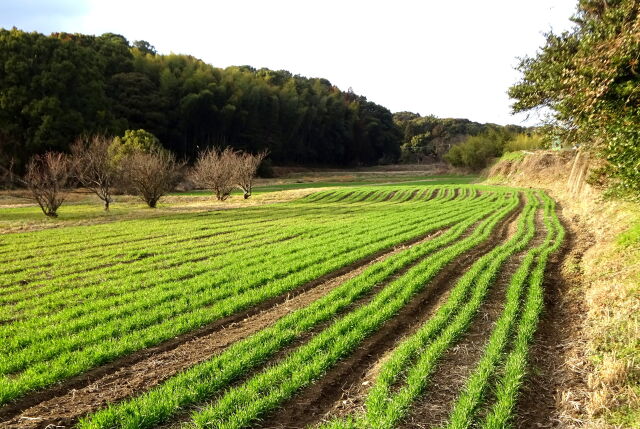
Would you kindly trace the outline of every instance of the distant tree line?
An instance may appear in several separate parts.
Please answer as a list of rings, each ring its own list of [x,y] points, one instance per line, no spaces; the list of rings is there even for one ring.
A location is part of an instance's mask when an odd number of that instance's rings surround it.
[[[526,128],[514,125],[503,126],[489,123],[485,124],[474,122],[467,119],[445,118],[439,118],[430,115],[424,117],[412,112],[398,112],[393,115],[394,121],[402,132],[401,161],[410,163],[439,162],[446,160],[445,156],[453,147],[462,143],[472,136],[487,134],[513,135],[526,132]],[[491,141],[486,144],[492,145]],[[487,149],[483,147],[481,151]]]
[[[188,55],[158,55],[148,42],[138,41],[131,43],[121,35],[107,33],[100,36],[62,33],[50,34],[28,33],[14,28],[10,30],[0,29],[0,140],[1,165],[12,165],[22,172],[31,156],[49,151],[69,152],[71,144],[77,136],[84,134],[122,135],[127,129],[144,129],[156,136],[164,147],[182,159],[194,160],[199,152],[215,146],[227,146],[252,153],[268,150],[272,161],[280,164],[363,165],[397,161],[401,136],[389,110],[349,91],[341,91],[326,79],[302,77],[283,70],[256,69],[248,66],[217,68]]]

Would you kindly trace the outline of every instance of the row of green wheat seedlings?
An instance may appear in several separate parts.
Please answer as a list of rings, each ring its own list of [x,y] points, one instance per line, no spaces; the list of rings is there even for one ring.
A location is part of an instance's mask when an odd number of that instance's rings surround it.
[[[43,341],[33,343],[33,347],[21,348],[17,355],[4,355],[2,363],[6,372],[27,367],[16,377],[4,376],[0,381],[0,396],[2,403],[19,396],[31,389],[42,387],[85,370],[115,357],[156,343],[265,300],[271,297],[278,295],[318,276],[342,266],[346,262],[335,259],[311,268],[308,272],[300,273],[269,284],[267,280],[256,290],[242,286],[247,279],[238,278],[236,287],[224,293],[225,299],[210,307],[215,301],[212,297],[217,294],[220,298],[223,287],[213,290],[203,287],[205,299],[199,300],[190,297],[181,307],[174,302],[167,304],[169,313],[157,313],[157,308],[131,316],[131,320],[117,321],[112,324],[98,325],[90,336],[87,332],[74,336],[62,332],[59,338],[51,338],[43,348]],[[395,235],[384,242],[368,245],[365,254],[369,254],[380,248],[384,248],[420,233],[414,228],[409,232]],[[424,226],[424,231],[446,225],[446,221],[439,225],[435,224]],[[353,261],[363,255],[351,252],[350,257]],[[149,328],[139,329],[150,322],[156,323]],[[376,241],[363,236],[364,241]],[[126,331],[126,335],[117,334]]]
[[[502,375],[495,389],[495,401],[490,411],[481,426],[487,429],[500,429],[509,427],[522,382],[526,372],[528,350],[536,329],[543,306],[543,284],[545,268],[550,255],[558,250],[564,239],[565,231],[556,214],[554,201],[547,196],[543,195],[546,205],[547,214],[545,218],[545,223],[548,231],[547,244],[538,254],[535,266],[529,277],[529,288],[520,321],[511,350],[507,355]]]
[[[63,229],[57,231],[58,235],[53,237],[49,244],[43,237],[31,235],[32,241],[44,244],[44,248],[36,248],[26,252],[21,249],[26,245],[20,240],[15,240],[15,245],[8,243],[8,247],[15,250],[11,255],[13,259],[3,261],[4,270],[3,277],[13,281],[19,281],[29,274],[20,270],[45,267],[64,253],[68,258],[81,253],[84,264],[88,258],[107,258],[116,251],[121,252],[134,252],[148,249],[150,247],[165,247],[178,240],[198,239],[199,237],[214,234],[258,229],[275,222],[290,223],[296,216],[290,211],[276,211],[272,212],[248,215],[242,211],[242,216],[237,219],[216,219],[192,216],[191,225],[186,224],[179,227],[173,226],[169,219],[161,231],[157,231],[158,227],[154,224],[147,226],[125,222],[119,223],[120,229],[126,231],[124,235],[111,236],[109,230],[100,232],[93,226],[84,228],[85,232],[91,236],[64,246],[57,246],[56,243],[78,233],[74,230]],[[307,216],[330,215],[328,208],[309,207],[303,213]],[[343,208],[337,208],[338,212],[346,210]],[[218,221],[212,226],[212,220]]]
[[[337,234],[326,234],[321,239],[318,246],[309,242],[296,246],[273,246],[272,252],[287,258],[280,260],[271,254],[264,254],[263,249],[253,249],[254,253],[258,252],[263,254],[262,259],[253,255],[236,253],[232,257],[250,260],[256,265],[255,269],[244,270],[245,277],[249,277],[258,284],[264,283],[259,270],[260,262],[269,263],[275,269],[287,269],[291,271],[294,266],[291,261],[303,266],[316,265],[318,256],[317,248],[323,248],[329,243],[335,243],[338,238],[345,242],[347,252],[353,249],[353,240],[367,238],[366,245],[372,245],[380,239],[385,240],[391,237],[395,240],[404,233],[414,234],[415,229],[412,224],[390,227],[388,222],[384,225],[368,225],[340,237],[341,230],[337,230]],[[166,297],[156,288],[149,291],[153,296],[153,300],[149,302],[136,292],[136,288],[120,286],[118,290],[111,289],[106,282],[99,284],[98,292],[106,293],[110,299],[105,302],[99,302],[100,296],[87,289],[88,295],[74,294],[75,298],[90,299],[91,304],[85,305],[85,313],[89,314],[92,322],[87,322],[80,318],[78,313],[67,308],[65,312],[56,314],[43,320],[39,318],[33,320],[41,324],[45,324],[47,328],[38,332],[39,338],[48,334],[47,338],[58,336],[55,326],[65,322],[64,330],[68,331],[86,326],[91,326],[107,321],[99,318],[102,314],[100,310],[107,310],[121,314],[140,311],[140,305],[154,306],[169,299],[175,298],[175,294]],[[209,280],[214,280],[219,284],[228,284],[236,274],[224,276],[223,268],[231,269],[233,260],[223,260],[211,269],[216,277],[209,276]],[[28,329],[30,338],[34,339],[32,331],[37,326],[23,323],[0,327],[0,332],[6,340],[16,327]],[[155,285],[170,280],[161,275],[155,280]],[[197,278],[187,282],[180,282],[180,288],[201,280]],[[56,297],[58,302],[68,300],[69,296]],[[121,277],[116,282],[126,284],[128,279]],[[135,305],[132,309],[124,308],[129,301]],[[27,343],[21,342],[13,348],[23,348]],[[342,253],[334,253],[334,263]],[[48,311],[52,309],[51,305],[47,305],[43,308]],[[423,219],[417,219],[412,223],[421,223]],[[136,280],[138,276],[132,275],[130,280]],[[149,288],[154,285],[153,283],[144,285]],[[316,259],[307,260],[314,255]],[[63,319],[65,313],[70,316]],[[5,345],[10,351],[11,345]],[[72,319],[72,326],[67,324]],[[372,231],[379,235],[371,235]],[[206,288],[212,287],[210,282]],[[335,248],[336,252],[343,249]],[[191,292],[198,292],[195,288]],[[22,315],[29,315],[27,311]]]
[[[44,257],[62,252],[72,252],[82,245],[89,249],[100,249],[130,241],[137,242],[145,238],[151,241],[173,235],[180,236],[199,227],[211,227],[212,221],[220,222],[216,225],[233,226],[250,222],[259,222],[265,219],[265,212],[244,210],[241,217],[234,217],[227,213],[218,215],[222,212],[203,213],[207,216],[181,215],[156,219],[135,220],[86,226],[68,227],[61,229],[51,229],[10,235],[6,236],[4,241],[8,246],[0,255],[0,262],[4,263],[13,262],[19,262],[26,257],[35,256]],[[287,217],[285,212],[273,211],[270,216]]]
[[[29,268],[35,264],[30,258],[38,257],[36,267],[45,265],[62,253],[69,255],[81,252],[83,256],[101,256],[112,248],[119,249],[129,247],[134,251],[142,249],[150,245],[170,244],[177,239],[220,231],[231,230],[251,225],[258,227],[261,223],[281,221],[290,222],[295,216],[296,210],[291,210],[292,206],[279,205],[268,210],[245,209],[233,211],[232,215],[220,212],[204,213],[187,217],[183,215],[153,220],[146,220],[144,224],[134,221],[122,221],[117,223],[79,227],[68,227],[61,230],[57,229],[55,235],[48,234],[50,230],[40,231],[24,234],[13,234],[5,237],[6,247],[4,258],[0,258],[3,266],[2,274],[20,273],[22,268]],[[310,217],[330,213],[328,208],[307,206],[304,211],[298,210],[296,214]],[[341,212],[348,209],[340,207],[331,210]]]
[[[392,317],[447,264],[466,251],[478,245],[489,236],[499,220],[505,213],[500,213],[488,220],[470,236],[461,240],[430,258],[422,261],[413,267],[400,278],[392,282],[370,302],[348,314],[287,357],[284,361],[266,370],[242,385],[229,391],[216,402],[193,414],[193,425],[197,427],[236,428],[246,427],[261,415],[275,408],[301,388],[311,383],[341,358],[346,356],[366,338],[382,326],[384,322]]]
[[[79,316],[84,313],[99,314],[103,308],[112,308],[117,304],[120,310],[126,302],[146,302],[136,293],[140,270],[131,268],[124,276],[116,277],[112,279],[104,278],[98,283],[98,287],[73,288],[73,290],[64,290],[59,294],[48,296],[44,304],[33,299],[29,300],[28,304],[18,305],[14,312],[9,313],[20,312],[21,317],[36,316],[39,323],[50,327],[56,323],[66,323],[69,319],[73,319],[75,324],[80,326]],[[199,281],[198,275],[204,268],[188,266],[189,270],[185,271],[184,267],[178,268],[155,275],[153,280],[145,282],[144,288],[149,289],[158,284],[173,281],[179,280],[187,274],[192,278],[191,282]],[[223,274],[220,270],[233,264],[233,258],[247,259],[259,266],[261,260],[253,255],[243,253],[239,251],[226,258],[216,258],[217,265],[207,264],[204,269],[215,272],[219,275]],[[304,260],[300,254],[296,254],[301,247],[288,245],[286,257]],[[91,305],[84,305],[80,308],[72,308],[66,304],[70,299],[83,300],[90,300]],[[5,338],[14,327],[5,325],[4,329],[0,327],[0,333],[5,331]],[[53,310],[63,305],[66,312],[51,315]],[[275,261],[269,254],[262,258],[273,265]],[[307,244],[301,249],[313,254],[314,249]],[[101,302],[101,294],[106,295],[108,299]],[[153,290],[154,295],[157,299],[159,290]],[[356,230],[355,235],[359,236],[364,232]],[[329,236],[328,240],[334,241],[335,237]],[[33,329],[37,327],[29,325],[28,328]],[[251,246],[255,254],[255,246]],[[328,242],[324,240],[321,246]],[[24,310],[33,307],[31,311]],[[448,209],[454,210],[455,206]],[[277,246],[272,250],[277,251]],[[246,271],[245,274],[253,274]],[[177,264],[180,260],[173,262]],[[50,317],[39,317],[48,315]],[[227,260],[230,256],[232,260]],[[111,287],[110,283],[116,287]],[[65,313],[69,317],[64,317]],[[155,304],[160,301],[151,303]]]
[[[493,330],[484,354],[453,407],[447,429],[463,429],[471,426],[489,383],[503,355],[520,311],[521,315],[512,350],[507,357],[502,377],[496,388],[496,401],[480,427],[491,429],[500,429],[508,426],[525,372],[527,351],[535,330],[543,303],[542,283],[547,260],[550,254],[556,251],[564,239],[564,231],[556,215],[554,202],[542,193],[545,204],[545,221],[547,233],[544,243],[534,248],[528,253],[511,280],[507,290],[505,307]],[[391,428],[405,415],[413,399],[422,391],[437,358],[438,351],[446,349],[446,344],[439,344],[437,339],[431,347],[422,352],[421,359],[425,364],[418,371],[412,369],[406,377],[408,386],[391,396],[391,387],[405,367],[413,350],[410,345],[417,341],[414,337],[401,346],[384,366],[368,398],[366,418],[350,418],[346,420],[336,420],[322,426],[326,429],[370,427]],[[528,284],[528,292],[522,309],[520,305],[525,284]]]
[[[69,276],[64,276],[64,272],[74,272],[91,270],[95,265],[99,266],[113,259],[113,255],[119,253],[131,254],[134,256],[142,249],[149,257],[143,262],[146,264],[153,262],[164,261],[167,254],[172,254],[171,250],[167,251],[167,247],[172,248],[176,248],[175,252],[181,252],[183,247],[188,247],[192,243],[188,243],[183,246],[176,246],[171,240],[176,241],[173,237],[159,243],[150,242],[145,248],[137,248],[131,249],[125,243],[117,249],[104,249],[103,252],[108,252],[99,255],[95,255],[88,253],[83,253],[82,258],[73,258],[68,255],[64,255],[73,262],[60,265],[65,268],[63,268],[51,273],[51,269],[47,269],[46,276],[53,274],[58,277],[54,283],[59,285],[61,281],[68,285],[67,277],[76,278],[80,276],[85,280],[86,276],[85,272]],[[251,224],[245,224],[231,228],[208,229],[207,234],[199,232],[195,234],[186,234],[182,241],[187,241],[211,234],[212,232],[223,233],[228,236],[237,233],[248,235],[255,234],[254,230],[266,234],[276,228],[279,230],[296,220],[300,220],[295,211],[288,219],[279,219],[278,223],[274,224],[275,221],[270,219],[268,224],[255,224],[250,228]],[[116,270],[122,265],[100,269],[91,273],[92,277],[101,276],[109,272]],[[335,220],[335,215],[340,219],[340,214],[327,210],[326,213],[319,212],[315,215],[323,214],[334,217],[333,227],[339,226],[342,222],[339,220]],[[28,276],[30,273],[18,273],[14,279],[12,276],[2,276],[9,281],[16,281],[22,276]],[[295,225],[297,231],[301,229],[300,224],[305,225],[308,223],[298,221]],[[357,222],[358,218],[363,216],[359,216],[349,221],[356,224],[361,222]],[[376,213],[378,217],[385,216],[385,213]],[[309,233],[311,230],[312,223],[307,230],[302,231]],[[197,243],[202,250],[204,244]],[[54,285],[50,285],[46,288],[51,289]],[[4,296],[8,292],[5,287]],[[21,286],[16,286],[17,289],[22,289]],[[372,221],[376,216],[372,214]],[[138,247],[144,245],[136,243]],[[74,264],[73,260],[80,261]],[[215,242],[215,238],[211,240]]]
[[[355,188],[345,189],[338,191],[327,191],[314,198],[308,198],[307,201],[312,202],[330,203],[337,202],[343,203],[364,202],[378,202],[382,201],[389,202],[420,201],[419,195],[410,200],[413,193],[416,189],[415,188],[403,189],[378,189],[372,190],[371,186],[366,188]],[[441,191],[438,198],[443,198],[444,195]],[[434,192],[431,188],[430,192]],[[389,197],[393,192],[393,196]],[[424,190],[424,188],[418,190]]]
[[[191,215],[182,215],[160,219],[123,221],[132,227],[123,232],[121,227],[117,228],[110,224],[95,225],[90,227],[82,226],[65,228],[65,234],[61,235],[59,230],[49,230],[18,234],[13,234],[4,241],[9,245],[0,251],[0,263],[6,263],[13,262],[18,263],[36,255],[32,252],[37,251],[39,260],[44,261],[47,256],[55,255],[61,252],[72,252],[78,249],[78,244],[82,244],[81,250],[94,249],[103,249],[113,245],[119,245],[130,240],[147,242],[171,236],[177,233],[182,236],[193,230],[195,220],[201,219],[203,225],[210,225],[211,220],[219,220],[222,225],[233,225],[245,223],[254,220],[261,221],[267,214],[269,218],[278,215],[283,218],[289,215],[290,210],[276,210],[272,208],[266,213],[262,206],[242,210],[242,217],[238,217],[236,213],[225,213],[221,212],[205,213],[195,217]],[[13,271],[15,267],[9,267],[9,272]],[[119,227],[124,222],[118,222]],[[313,195],[324,194],[321,192]]]
[[[532,334],[536,326],[530,324],[538,319],[530,317],[539,312],[541,302],[537,298],[542,296],[540,287],[531,287],[535,283],[541,284],[547,257],[557,241],[557,231],[553,227],[547,229],[546,237],[543,243],[529,251],[513,277],[508,287],[505,307],[492,332],[482,357],[474,371],[471,375],[453,407],[447,429],[462,429],[470,426],[483,399],[491,378],[495,373],[502,358],[517,321],[519,313],[523,314],[520,323],[519,330],[523,329]],[[545,206],[545,218],[548,225],[550,217],[555,216],[551,211],[552,205],[547,198]],[[521,306],[522,298],[527,285],[529,291],[523,307]],[[535,269],[530,271],[537,259],[538,263]]]
[[[224,249],[230,247],[226,239],[215,242],[209,247],[202,248],[198,251],[192,252],[189,243],[172,246],[178,250],[172,252],[162,248],[150,248],[146,251],[157,254],[145,259],[136,264],[121,264],[84,274],[77,274],[70,276],[62,276],[49,281],[42,287],[31,287],[16,293],[3,295],[2,300],[19,299],[25,304],[15,305],[15,310],[21,311],[28,306],[33,305],[33,297],[38,297],[46,293],[57,292],[56,298],[48,298],[49,302],[67,303],[69,294],[78,299],[79,288],[90,286],[101,285],[97,290],[110,294],[108,281],[117,279],[116,286],[130,290],[139,280],[138,274],[152,269],[161,270],[160,264],[176,264],[194,258],[220,253],[219,257],[196,264],[158,273],[157,281],[166,281],[183,278],[187,273],[192,277],[229,266],[238,260],[249,260],[259,265],[260,259],[256,260],[256,254],[264,253],[264,248],[245,238],[252,233],[249,227],[247,230],[238,232],[235,236],[239,242],[233,253]],[[270,242],[277,247],[287,246],[294,253],[308,248],[308,240],[296,240],[292,243],[278,243],[284,238],[304,232],[306,239],[324,240],[327,233],[326,229],[339,231],[343,228],[352,226],[353,222],[348,223],[337,221],[334,225],[314,231],[311,225],[305,227],[276,224],[258,230],[263,237],[273,236],[265,242]],[[385,214],[376,214],[372,216],[372,221],[386,222]],[[355,225],[354,228],[368,228],[367,224],[361,222],[362,226]],[[93,294],[93,290],[87,293]]]
[[[248,421],[280,402],[304,385],[309,383],[340,357],[350,352],[355,345],[390,317],[444,265],[466,250],[486,239],[497,222],[517,205],[515,197],[509,205],[496,211],[488,218],[468,237],[428,257],[435,250],[458,239],[466,229],[487,214],[487,210],[479,210],[470,218],[430,241],[412,247],[368,268],[360,275],[344,283],[322,298],[308,306],[280,319],[277,323],[238,343],[206,362],[191,368],[141,396],[101,411],[80,423],[80,427],[118,427],[137,428],[150,427],[168,419],[186,406],[204,401],[236,379],[264,362],[303,333],[325,321],[404,267],[416,261],[421,261],[400,278],[390,283],[367,305],[359,308],[338,320],[307,343],[294,351],[282,362],[268,369],[240,387],[230,390],[217,404],[229,411],[236,409]],[[207,407],[203,412],[216,414],[216,408]],[[217,427],[223,427],[222,423],[216,422]]]
[[[365,414],[331,421],[321,427],[326,428],[392,428],[406,415],[412,402],[423,392],[429,381],[429,377],[439,360],[455,341],[464,332],[483,301],[500,268],[509,257],[525,247],[530,241],[535,231],[534,218],[538,201],[529,194],[527,204],[520,218],[517,231],[507,242],[495,248],[476,261],[455,285],[446,303],[414,334],[397,347],[383,365],[367,397]]]
[[[152,261],[165,259],[165,263],[170,263],[175,269],[156,272],[150,282],[145,282],[144,287],[171,281],[179,281],[187,277],[196,281],[200,275],[209,276],[211,272],[232,268],[240,260],[251,260],[252,264],[259,267],[262,262],[274,263],[274,255],[281,255],[291,259],[301,260],[299,252],[308,251],[317,243],[322,246],[334,239],[343,229],[349,231],[356,230],[360,235],[371,229],[373,225],[386,230],[390,224],[389,217],[394,217],[399,214],[376,214],[371,217],[371,223],[362,222],[358,224],[337,222],[329,227],[315,230],[306,230],[299,227],[283,228],[276,224],[264,233],[274,235],[273,239],[266,240],[265,245],[271,243],[270,252],[265,252],[264,248],[253,240],[242,240],[235,246],[229,246],[228,243],[211,246],[211,250],[205,249],[200,252],[190,253],[187,245],[181,245],[185,250],[167,255],[159,249],[157,258],[146,258]],[[94,302],[103,294],[108,297],[117,295],[120,305],[123,297],[120,292],[134,293],[140,283],[140,274],[152,269],[157,270],[161,268],[154,265],[143,265],[143,260],[141,265],[131,264],[121,264],[107,272],[98,271],[79,278],[76,284],[67,277],[51,280],[51,284],[44,287],[34,288],[31,295],[26,291],[19,294],[5,295],[3,299],[17,299],[21,300],[15,306],[3,308],[3,313],[9,315],[15,312],[26,313],[25,309],[42,305],[41,314],[33,315],[49,314],[61,306],[68,309],[69,300],[90,299]],[[189,259],[206,255],[213,255],[226,247],[235,247],[235,252],[223,252],[207,261],[188,263]],[[306,232],[304,239],[292,240],[286,243],[279,243],[283,238],[295,236],[298,231]],[[409,217],[415,222],[419,221],[417,214],[412,212]],[[252,244],[242,244],[246,241],[253,242]],[[188,262],[183,266],[178,266],[183,262]],[[280,250],[286,247],[287,253]]]
[[[274,233],[275,225],[260,225],[255,229],[248,226],[240,230],[228,232],[218,235],[189,238],[190,242],[182,243],[173,243],[158,245],[152,244],[144,250],[131,250],[125,247],[121,249],[111,249],[109,256],[69,256],[69,264],[62,263],[62,255],[59,255],[56,261],[51,263],[51,267],[38,267],[21,274],[22,279],[2,279],[13,285],[0,288],[0,302],[5,303],[38,297],[46,293],[53,293],[73,285],[81,287],[118,277],[123,272],[144,272],[150,268],[160,270],[177,262],[185,262],[210,255],[221,255],[257,246],[261,243],[275,243],[288,237],[314,236],[312,226],[293,228],[282,225]]]
[[[122,262],[135,257],[142,252],[151,254],[158,250],[168,252],[180,250],[176,245],[183,243],[188,245],[206,243],[211,244],[219,240],[232,236],[253,234],[273,227],[273,221],[266,222],[249,222],[237,225],[227,226],[217,225],[216,227],[204,229],[195,225],[192,231],[174,231],[170,234],[157,238],[138,237],[131,239],[125,239],[120,243],[109,246],[100,246],[82,251],[82,243],[75,244],[71,249],[44,255],[38,254],[27,257],[32,259],[22,260],[22,264],[14,263],[7,263],[7,267],[12,266],[12,274],[2,274],[3,285],[1,290],[5,291],[15,282],[27,281],[32,284],[39,279],[46,279],[47,274],[59,277],[79,271],[85,272],[98,269],[105,264]],[[65,265],[57,265],[62,254],[69,258],[69,263]],[[99,240],[98,236],[84,243],[92,244]]]

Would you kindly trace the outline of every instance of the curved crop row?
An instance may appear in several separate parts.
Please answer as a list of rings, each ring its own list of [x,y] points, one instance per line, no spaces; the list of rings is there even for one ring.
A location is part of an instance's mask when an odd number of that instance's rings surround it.
[[[301,334],[321,322],[329,319],[356,299],[369,291],[377,284],[391,277],[402,268],[429,255],[442,246],[453,243],[467,228],[505,203],[498,201],[476,209],[461,218],[458,224],[439,236],[420,245],[415,245],[367,269],[360,275],[344,283],[322,298],[308,306],[280,319],[276,324],[243,341],[237,343],[211,360],[196,366],[175,377],[142,396],[99,412],[94,416],[83,421],[81,427],[150,427],[169,418],[185,406],[203,401],[235,379],[266,360],[278,350],[290,343]],[[512,205],[498,212],[500,216],[512,209]],[[473,234],[475,238],[487,228]],[[495,221],[497,215],[493,215],[489,222]],[[421,262],[422,267],[427,262]],[[433,256],[426,259],[432,260]]]
[[[228,391],[217,401],[192,415],[194,427],[219,428],[238,428],[245,427],[264,413],[275,408],[301,388],[309,384],[340,359],[348,354],[367,337],[377,330],[384,322],[392,317],[447,264],[460,255],[488,238],[498,221],[517,206],[517,200],[514,204],[490,217],[479,226],[471,235],[458,241],[449,247],[414,266],[398,279],[393,281],[367,304],[353,311],[311,339],[308,343],[291,353],[286,359],[262,372],[242,385]]]
[[[335,234],[326,234],[318,243],[334,242],[335,250],[318,255],[317,247],[306,249],[303,245],[298,253],[292,251],[291,246],[282,246],[281,263],[273,264],[274,258],[266,259],[275,270],[262,272],[247,269],[247,277],[238,277],[231,268],[225,275],[213,271],[206,281],[198,279],[184,292],[191,279],[165,285],[165,296],[152,288],[142,290],[150,299],[141,299],[142,295],[131,295],[131,307],[124,305],[126,294],[118,293],[106,298],[112,301],[102,314],[98,311],[100,303],[91,296],[79,307],[85,309],[86,318],[71,308],[42,319],[38,318],[28,324],[21,322],[0,327],[5,334],[4,351],[0,365],[5,375],[0,380],[0,403],[20,396],[30,390],[43,387],[122,355],[155,344],[164,339],[180,334],[278,295],[367,255],[432,230],[434,226],[424,222],[426,213],[402,211],[387,214],[383,229],[380,224],[366,225],[345,234],[343,228],[334,228]],[[432,212],[434,220],[445,213],[451,213],[454,207],[445,207]],[[478,206],[495,204],[491,199],[477,198]],[[22,337],[17,335],[16,326],[21,326]],[[213,279],[219,278],[217,287],[212,287]],[[119,315],[128,315],[122,320]],[[172,288],[180,293],[173,293]]]
[[[402,342],[384,363],[366,399],[366,414],[332,421],[321,427],[393,428],[407,413],[411,404],[423,391],[436,364],[444,353],[464,331],[476,313],[501,266],[513,253],[525,247],[533,236],[535,227],[533,223],[537,202],[529,196],[528,201],[520,218],[517,231],[508,241],[492,250],[477,260],[455,285],[448,299],[428,321],[414,334]]]
[[[554,201],[543,193],[538,193],[535,199],[530,192],[531,203],[522,215],[517,233],[505,244],[496,248],[475,263],[456,285],[449,299],[428,322],[411,337],[401,343],[383,365],[366,400],[366,413],[332,420],[320,426],[324,429],[394,428],[406,415],[412,403],[424,389],[439,359],[471,321],[500,266],[510,255],[524,250],[533,237],[535,230],[534,215],[538,197],[544,201],[544,221],[547,231],[544,242],[528,251],[508,284],[503,312],[496,323],[486,346],[484,354],[466,383],[452,409],[447,429],[463,429],[471,427],[481,427],[489,429],[501,429],[509,426],[520,386],[526,370],[526,355],[536,327],[543,303],[542,281],[549,255],[558,249],[564,237],[564,231],[556,215]],[[495,388],[495,402],[482,422],[476,422],[477,411],[498,368],[515,329],[515,337],[512,348],[506,358],[500,379]],[[451,321],[445,313],[459,313]],[[470,294],[467,303],[461,304],[462,297]],[[472,283],[476,283],[472,292],[468,290]]]
[[[549,256],[559,249],[564,239],[565,231],[555,212],[555,202],[547,196],[543,194],[546,204],[546,211],[545,222],[548,232],[546,245],[537,255],[535,266],[528,279],[528,291],[511,351],[507,355],[500,379],[495,388],[495,402],[480,427],[487,429],[501,429],[509,427],[522,382],[526,372],[528,349],[533,338],[544,303],[543,298],[544,294],[542,285],[544,278],[544,274]]]

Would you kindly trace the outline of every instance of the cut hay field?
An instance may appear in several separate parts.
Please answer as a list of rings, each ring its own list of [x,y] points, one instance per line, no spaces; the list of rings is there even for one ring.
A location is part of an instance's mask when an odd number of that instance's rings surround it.
[[[352,428],[505,428],[512,424],[519,410],[527,407],[517,394],[527,379],[530,348],[544,304],[545,285],[562,246],[565,231],[556,214],[555,202],[543,192],[497,186],[411,183],[345,186],[303,193],[287,201],[214,211],[194,210],[85,225],[72,225],[0,235],[0,426],[4,428],[173,428],[290,428],[297,427]]]

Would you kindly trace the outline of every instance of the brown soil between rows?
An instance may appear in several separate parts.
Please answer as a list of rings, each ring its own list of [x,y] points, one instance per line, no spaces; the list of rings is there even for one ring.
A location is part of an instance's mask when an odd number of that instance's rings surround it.
[[[582,321],[587,313],[582,295],[575,293],[582,280],[581,273],[574,269],[579,265],[583,255],[594,243],[593,235],[590,231],[577,229],[578,222],[569,222],[561,218],[566,230],[565,242],[560,251],[551,257],[544,282],[545,298],[545,306],[529,357],[529,369],[518,403],[514,426],[520,429],[537,428],[568,428],[566,419],[562,415],[560,394],[568,390],[579,390],[586,382],[581,373],[575,371],[568,365],[570,353],[584,337],[581,331]]]
[[[475,260],[507,238],[510,226],[522,209],[522,205],[503,220],[488,240],[463,254],[445,267],[430,281],[428,286],[418,293],[395,317],[388,321],[376,332],[365,340],[353,354],[342,360],[315,383],[304,389],[291,399],[285,402],[279,409],[264,417],[256,427],[264,429],[279,428],[304,428],[323,420],[345,412],[345,404],[357,408],[361,401],[355,397],[360,394],[363,380],[381,360],[391,350],[406,336],[413,332],[436,310],[460,275],[473,264]]]
[[[506,286],[526,252],[524,251],[511,257],[502,267],[494,287],[491,288],[483,306],[473,320],[468,331],[444,356],[431,378],[431,382],[419,400],[415,402],[408,417],[399,427],[404,428],[420,428],[431,427],[446,420],[452,400],[456,397],[470,373],[480,358],[487,339],[503,307]],[[364,402],[370,388],[391,351],[372,365],[366,375],[346,392],[329,413],[322,418],[326,421],[334,417],[342,417],[357,412],[361,413],[365,411]],[[507,227],[507,237],[513,236],[517,228],[517,221],[513,220]],[[543,239],[542,233],[537,233],[530,248]],[[446,301],[448,294],[444,294],[436,308]],[[419,324],[420,325],[427,321],[431,314],[427,314]],[[538,226],[542,223],[538,218]]]
[[[142,351],[63,383],[59,386],[39,392],[0,409],[0,419],[4,420],[1,426],[9,428],[25,428],[66,427],[74,423],[79,417],[102,408],[106,405],[146,391],[179,372],[211,357],[230,345],[272,324],[279,318],[320,298],[345,281],[356,276],[369,267],[403,250],[408,246],[429,240],[443,231],[441,230],[414,238],[396,246],[391,250],[387,249],[320,278],[282,297],[278,297],[242,313],[223,319],[195,332],[173,339],[164,344]]]
[[[438,364],[435,371],[431,376],[429,384],[419,400],[415,401],[407,418],[399,427],[403,429],[418,429],[435,427],[447,423],[452,407],[481,358],[494,327],[504,308],[507,288],[513,275],[530,249],[539,245],[544,241],[546,233],[542,217],[542,209],[536,213],[536,233],[526,249],[511,256],[504,263],[482,306],[471,322],[467,330],[455,344],[444,355]],[[510,229],[510,235],[515,233],[517,223],[513,222]]]

